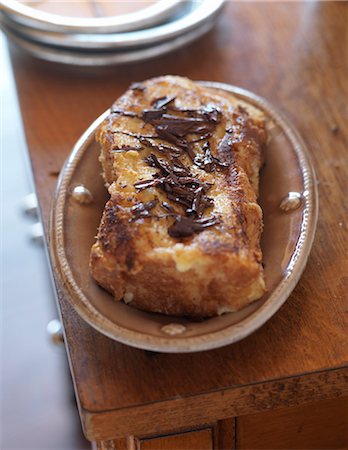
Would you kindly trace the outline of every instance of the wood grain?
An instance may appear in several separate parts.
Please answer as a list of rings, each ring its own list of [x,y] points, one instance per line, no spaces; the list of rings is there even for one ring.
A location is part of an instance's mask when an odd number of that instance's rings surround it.
[[[198,424],[209,424],[217,420],[280,408],[312,403],[317,399],[327,399],[338,398],[343,395],[348,395],[348,369],[344,368],[320,373],[307,374],[299,377],[259,383],[232,389],[225,389],[186,398],[179,398],[154,403],[96,413],[85,411],[82,417],[83,428],[88,439],[105,439],[110,436],[119,437],[131,434],[138,436],[146,434],[163,434],[172,430],[194,427]]]
[[[237,421],[237,448],[241,450],[255,449],[260,450],[301,450],[348,449],[348,397],[338,399],[322,401],[314,404],[272,411],[240,417]]]
[[[125,67],[102,70],[73,69],[35,61],[13,49],[12,58],[32,165],[44,222],[46,227],[56,177],[74,142],[94,118],[105,110],[130,82],[165,73],[185,75],[193,79],[215,80],[242,86],[264,96],[287,115],[298,129],[309,146],[318,177],[321,206],[317,235],[305,272],[290,298],[277,314],[261,329],[240,343],[218,350],[191,355],[164,355],[137,350],[115,343],[93,330],[78,317],[64,297],[58,296],[80,409],[90,437],[97,435],[111,438],[116,431],[114,419],[107,423],[105,416],[125,417],[121,432],[126,432],[128,418],[137,416],[140,423],[150,422],[146,405],[181,402],[188,413],[196,398],[203,416],[207,413],[199,399],[212,393],[222,400],[224,393],[233,393],[257,384],[262,387],[274,380],[282,380],[285,395],[289,395],[282,405],[296,400],[296,391],[291,389],[292,380],[298,376],[298,391],[315,372],[327,372],[329,387],[318,378],[312,397],[313,401],[331,395],[342,395],[344,384],[338,384],[334,394],[330,389],[332,369],[346,366],[348,361],[347,328],[348,296],[348,240],[346,191],[348,187],[347,116],[347,4],[338,2],[249,3],[231,2],[227,7],[219,26],[206,37],[184,49],[158,59]],[[219,411],[228,414],[235,410],[240,414],[252,412],[252,400],[246,410],[238,395],[234,407]],[[258,391],[254,411],[279,405],[265,400]],[[169,405],[161,417],[161,422],[171,423],[174,418]],[[309,392],[305,398],[298,396],[298,402],[311,400]]]
[[[203,450],[207,449],[216,450],[235,450],[235,418],[219,421],[214,425],[200,427],[196,425],[193,430],[181,429],[172,430],[170,434],[151,435],[144,437],[129,436],[123,439],[118,439],[99,441],[93,443],[92,447],[96,450],[160,450]]]
[[[141,440],[138,446],[139,450],[176,450],[180,449],[205,450],[213,450],[213,440],[212,429],[204,429],[206,430],[193,431],[191,432],[178,434],[164,437],[158,437],[153,439]]]
[[[206,429],[202,430],[180,433],[164,436],[159,436],[146,439],[139,439],[132,437],[124,439],[101,441],[92,444],[92,448],[95,450],[180,450],[212,450],[219,447],[213,447],[213,440],[212,429]]]

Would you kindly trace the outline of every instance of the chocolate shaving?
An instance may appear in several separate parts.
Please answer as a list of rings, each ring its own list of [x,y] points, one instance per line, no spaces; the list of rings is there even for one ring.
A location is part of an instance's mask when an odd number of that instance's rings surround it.
[[[127,131],[121,130],[113,130],[112,133],[115,134],[122,134],[128,136],[133,137],[139,140],[146,139],[153,139],[160,138],[156,135],[141,135]]]
[[[144,145],[164,153],[168,153],[168,151],[170,155],[174,157],[179,157],[182,152],[181,150],[175,147],[170,146],[163,144],[156,144],[150,141],[150,139],[162,139],[160,136],[156,135],[141,135],[136,133],[128,132],[121,130],[113,130],[112,133],[117,134],[122,134],[128,136],[133,137],[137,139]]]
[[[223,169],[227,168],[229,165],[228,163],[220,161],[219,159],[211,154],[211,151],[209,141],[208,141],[203,145],[202,149],[205,153],[202,155],[197,155],[194,161],[195,164],[199,167],[207,172],[211,172],[215,170],[216,170],[217,167]]]
[[[212,137],[213,133],[212,132],[208,132],[204,134],[203,134],[197,138],[190,140],[189,143],[192,144],[205,140],[210,139],[208,138]]]
[[[188,128],[194,125],[207,123],[206,122],[203,118],[202,118],[179,116],[171,114],[166,113],[162,113],[161,116],[160,122],[169,125],[181,126],[184,125]],[[156,119],[154,121],[156,124]]]
[[[142,136],[124,132],[124,134],[128,134],[139,139],[158,138],[166,140],[177,147],[176,149],[162,144],[158,145],[152,143],[148,141],[147,144],[153,148],[157,148],[161,151],[169,151],[172,156],[179,156],[180,151],[185,151],[193,162],[196,156],[193,147],[193,143],[205,140],[212,136],[214,130],[221,117],[221,112],[215,107],[209,104],[200,110],[193,110],[176,107],[173,103],[175,100],[175,96],[169,97],[165,96],[154,100],[151,105],[152,109],[144,110],[141,116],[134,112],[115,108],[111,112],[130,117],[142,118],[144,122],[154,125],[157,135],[151,136]],[[187,140],[187,135],[201,135],[191,140]],[[135,87],[139,88],[136,82]],[[117,133],[123,131],[113,131]]]
[[[199,187],[195,192],[195,196],[193,200],[191,210],[188,212],[192,213],[191,212],[198,217],[201,217],[203,213],[204,209],[204,203],[202,203],[202,199],[203,193],[204,192],[203,187]]]
[[[162,179],[158,178],[154,178],[156,179],[152,179],[140,181],[135,183],[134,186],[136,189],[140,191],[146,189],[150,187],[156,186],[162,183],[163,182]]]
[[[200,180],[191,176],[180,176],[178,179],[178,183],[184,185],[189,185],[193,188],[195,188],[199,187],[202,183]]]
[[[142,114],[142,119],[143,119],[145,123],[151,123],[152,121],[157,119],[160,118],[163,113],[163,111],[162,110],[152,109],[146,109],[148,110],[144,110]]]
[[[206,209],[214,205],[213,199],[208,197],[205,193],[210,189],[211,184],[203,182],[197,178],[193,177],[188,169],[178,159],[166,161],[158,157],[152,153],[144,159],[147,164],[159,170],[153,175],[153,179],[141,181],[134,184],[137,190],[141,190],[157,186],[166,193],[168,199],[180,204],[184,209],[186,215],[197,217],[201,217]]]
[[[182,113],[186,114],[190,117],[203,118],[207,121],[212,122],[219,123],[220,120],[222,115],[221,111],[214,105],[205,105],[202,109],[189,109],[177,107],[173,108],[171,106],[170,110],[173,110]]]
[[[168,212],[172,214],[178,214],[176,210],[168,203],[166,202],[162,202],[161,205],[162,208]]]
[[[183,173],[185,173],[185,175],[190,175],[190,171],[189,168],[184,165],[181,161],[181,160],[175,157],[173,157],[172,160],[172,162],[174,166],[175,167]]]
[[[191,143],[187,142],[187,146],[186,150],[188,155],[193,162],[196,156],[195,152],[194,151]]]
[[[140,137],[140,142],[144,145],[160,152],[165,153],[169,152],[170,156],[176,157],[180,155],[181,151],[178,149],[174,147],[169,146],[162,144],[156,144],[150,141],[148,137],[146,136],[144,137]],[[159,139],[159,136],[151,136],[152,139],[156,139],[155,138]]]
[[[181,205],[186,209],[184,210],[190,209],[191,205],[191,204],[190,200],[189,200],[183,196],[178,196],[174,194],[167,191],[167,195],[168,199],[173,201]]]
[[[172,129],[166,125],[162,124],[158,124],[155,128],[159,137],[162,139],[166,140],[171,143],[172,143],[178,147],[183,150],[186,150],[188,146],[186,139],[183,138],[175,134]]]
[[[169,96],[164,96],[154,100],[151,104],[152,107],[157,110],[166,107],[174,101],[175,101],[176,96],[167,97]]]
[[[203,114],[209,119],[209,121],[216,123],[216,124],[220,122],[222,113],[221,112],[221,111],[214,106],[213,105],[209,105],[203,110]]]
[[[133,219],[131,220],[135,220],[141,218],[145,218],[152,217],[152,215],[150,212],[158,203],[158,199],[156,198],[148,202],[144,203],[141,203],[143,202],[138,203],[132,207],[131,206],[131,211],[133,215]]]
[[[160,111],[155,111],[158,113],[157,117],[151,117],[150,121],[152,125],[157,126],[166,127],[164,128],[177,137],[183,137],[189,134],[203,134],[211,131],[215,127],[215,123],[208,122],[202,118],[197,118],[181,116],[175,116],[177,115],[163,113]]]
[[[146,90],[146,89],[145,85],[141,82],[134,82],[130,85],[129,89],[131,90],[140,91],[142,92]]]
[[[127,146],[123,146],[119,148],[117,147],[113,148],[111,151],[115,153],[118,153],[130,151],[139,151],[143,150],[143,147],[137,147]]]
[[[168,230],[168,234],[172,237],[177,238],[181,238],[188,237],[197,232],[203,231],[206,228],[216,225],[220,221],[214,216],[204,219],[193,219],[188,217],[182,216],[176,216],[174,223],[170,226]]]
[[[221,117],[221,112],[215,108],[208,106],[201,110],[191,110],[181,109],[171,104],[176,97],[161,97],[152,103],[153,109],[144,110],[142,116],[143,122],[153,125],[159,137],[173,144],[181,150],[186,152],[193,162],[196,156],[192,144],[194,142],[187,139],[187,135],[202,135],[197,139],[207,138],[211,136],[217,124]],[[177,114],[179,111],[180,115]]]
[[[166,176],[171,173],[172,173],[172,170],[168,162],[158,158],[155,154],[151,153],[148,157],[145,158],[145,162],[152,167],[156,167],[156,168],[160,169],[160,174],[164,176]]]
[[[166,194],[167,198],[178,204],[184,209],[184,213],[180,214],[168,202],[162,202],[161,207],[166,211],[166,215],[156,216],[158,218],[175,216],[174,222],[168,229],[169,235],[173,237],[185,237],[201,231],[218,223],[218,219],[213,216],[203,219],[202,217],[206,209],[214,206],[214,200],[206,195],[212,185],[195,177],[178,157],[185,152],[191,160],[201,168],[209,172],[218,168],[224,168],[228,165],[212,155],[209,142],[204,143],[201,155],[196,155],[194,144],[208,139],[212,136],[217,125],[221,119],[221,111],[211,105],[206,105],[202,109],[194,110],[180,108],[175,105],[175,96],[164,96],[154,100],[149,109],[144,110],[140,117],[135,113],[114,109],[113,112],[131,117],[141,118],[145,124],[151,124],[157,133],[151,136],[124,132],[120,130],[116,131],[137,138],[144,147],[166,154],[168,158],[162,159],[152,152],[144,159],[146,163],[157,170],[152,176],[152,179],[138,181],[133,185],[138,191],[153,187],[159,188]],[[135,218],[146,217],[154,217],[149,212],[157,203],[157,198],[156,201],[135,205],[132,209]],[[133,149],[139,150],[138,147],[125,146],[114,151]],[[170,145],[151,141],[155,139],[162,139]],[[131,89],[139,90],[143,88],[132,84]]]
[[[203,161],[201,162],[201,166],[206,172],[210,172],[213,170],[214,166],[214,162],[213,158],[211,154],[210,146],[209,142],[206,142],[203,146],[202,150],[205,152],[203,157]]]
[[[173,182],[171,191],[178,196],[190,201],[193,200],[194,196],[194,192],[188,187],[184,186],[181,186]]]
[[[126,111],[122,109],[112,108],[111,111],[112,114],[116,114],[123,115],[123,116],[135,118],[134,117],[140,118],[139,117],[136,112],[130,111]]]
[[[233,163],[234,162],[233,145],[232,130],[228,129],[229,130],[226,130],[225,134],[220,143],[218,149],[219,156],[221,157],[224,163],[229,165]]]

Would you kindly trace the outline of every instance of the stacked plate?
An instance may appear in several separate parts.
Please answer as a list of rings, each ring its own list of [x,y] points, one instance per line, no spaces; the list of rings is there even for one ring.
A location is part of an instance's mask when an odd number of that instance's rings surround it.
[[[9,38],[33,55],[42,59],[68,64],[91,66],[128,63],[158,56],[187,44],[208,32],[213,26],[224,4],[224,0],[144,0],[140,1],[102,0],[78,0],[74,1],[58,0],[32,0],[26,3],[15,0],[0,0],[0,25]]]

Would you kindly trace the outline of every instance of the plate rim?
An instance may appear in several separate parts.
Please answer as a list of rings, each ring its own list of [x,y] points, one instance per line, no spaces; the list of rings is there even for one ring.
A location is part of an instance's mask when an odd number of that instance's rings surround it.
[[[166,20],[183,2],[183,0],[158,0],[158,2],[143,9],[141,19],[137,12],[123,14],[109,17],[93,18],[83,18],[65,17],[58,14],[37,11],[29,6],[18,2],[15,0],[0,0],[1,5],[3,9],[13,16],[15,16],[15,20],[24,25],[28,25],[28,23],[35,28],[42,30],[51,31],[55,28],[57,31],[76,32],[84,32],[88,31],[95,32],[99,30],[106,32],[119,32],[130,31],[145,26],[152,26],[162,20]]]
[[[214,17],[193,29],[168,41],[168,40],[149,46],[139,49],[132,50],[128,52],[109,51],[99,52],[74,53],[73,49],[64,49],[43,45],[37,42],[26,40],[20,35],[10,29],[7,25],[2,24],[2,28],[8,38],[20,48],[32,56],[41,60],[59,64],[81,67],[93,67],[120,66],[145,61],[162,56],[190,44],[209,32],[214,27],[215,23]]]
[[[286,272],[281,280],[265,303],[248,316],[239,322],[226,327],[221,330],[211,332],[203,335],[191,337],[162,337],[143,334],[137,331],[127,329],[113,322],[98,311],[88,300],[75,281],[69,266],[65,251],[63,235],[64,231],[63,221],[64,217],[64,207],[68,192],[68,187],[75,168],[94,136],[95,130],[108,115],[109,109],[97,118],[87,129],[78,140],[64,165],[58,180],[50,218],[48,240],[53,272],[60,282],[59,287],[67,294],[69,302],[83,319],[99,332],[118,342],[137,348],[166,353],[186,353],[210,350],[237,342],[254,332],[267,322],[280,308],[288,298],[298,282],[305,268],[315,235],[319,205],[318,193],[315,173],[307,147],[302,138],[287,118],[263,98],[245,89],[224,83],[205,81],[197,81],[202,85],[209,88],[224,90],[260,108],[281,126],[291,143],[297,155],[303,179],[303,192],[304,204],[300,234]]]
[[[132,31],[109,33],[99,33],[101,39],[97,39],[96,33],[63,33],[55,32],[57,41],[55,41],[55,37],[43,30],[32,29],[22,24],[19,28],[16,28],[16,21],[13,17],[9,17],[6,13],[2,15],[3,26],[15,34],[23,39],[28,38],[34,43],[39,46],[43,45],[57,50],[61,49],[72,52],[81,51],[121,51],[126,50],[130,51],[141,47],[145,48],[171,40],[193,31],[202,26],[207,22],[216,18],[222,10],[226,0],[216,0],[213,3],[208,0],[201,0],[194,8],[183,15],[170,22],[161,23],[149,28],[132,30]],[[68,41],[75,38],[75,42]]]

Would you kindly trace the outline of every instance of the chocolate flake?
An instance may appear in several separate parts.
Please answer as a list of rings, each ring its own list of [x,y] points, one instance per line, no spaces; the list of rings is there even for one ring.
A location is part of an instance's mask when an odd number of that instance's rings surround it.
[[[136,112],[130,111],[126,111],[122,109],[112,108],[111,109],[111,113],[113,114],[117,114],[122,115],[126,117],[130,117],[135,118],[135,117],[139,118],[139,117]]]
[[[138,191],[146,189],[150,187],[156,186],[162,183],[162,181],[160,178],[154,179],[152,179],[140,181],[135,183],[134,186]]]
[[[176,96],[167,97],[169,96],[164,96],[154,100],[151,104],[152,107],[157,110],[166,107],[174,101],[175,101]]]
[[[139,147],[125,146],[119,147],[121,148],[116,147],[111,150],[114,153],[118,153],[130,151],[139,151],[143,150],[143,147]]]
[[[146,90],[146,89],[145,85],[141,82],[134,82],[130,85],[129,89],[132,90],[138,91],[142,92]]]
[[[136,133],[128,132],[130,131],[118,130],[113,130],[112,133],[115,134],[122,134],[128,136],[133,137],[140,140],[145,139],[158,139],[158,136],[156,135],[141,135]]]
[[[141,181],[134,184],[137,190],[142,190],[151,187],[158,187],[166,193],[168,199],[180,204],[184,209],[186,215],[201,218],[206,208],[212,207],[214,204],[213,199],[208,197],[206,194],[211,187],[211,183],[205,183],[191,175],[189,169],[184,166],[180,160],[174,159],[166,161],[158,157],[152,153],[144,159],[147,164],[158,169],[157,173],[153,174],[153,179]]]
[[[208,197],[207,193],[212,185],[197,178],[191,174],[189,167],[185,166],[179,158],[181,154],[186,153],[193,163],[202,169],[211,172],[217,168],[224,168],[228,166],[230,161],[223,162],[211,154],[210,145],[208,141],[202,146],[203,153],[197,156],[194,147],[195,143],[209,139],[213,134],[215,129],[221,118],[221,111],[212,105],[207,105],[198,110],[193,110],[180,108],[175,105],[175,96],[164,96],[154,100],[149,109],[144,110],[140,116],[134,112],[114,108],[112,112],[131,117],[141,118],[145,124],[149,124],[154,127],[156,134],[152,135],[144,135],[127,132],[120,130],[114,131],[134,137],[139,140],[143,147],[123,147],[114,151],[139,150],[145,148],[149,148],[167,155],[167,159],[158,158],[153,152],[144,159],[146,163],[157,170],[150,179],[136,182],[133,186],[139,191],[155,186],[165,192],[167,198],[178,204],[184,209],[184,213],[180,214],[168,202],[162,202],[161,206],[167,214],[154,216],[149,212],[159,203],[157,199],[147,203],[140,203],[132,207],[134,219],[146,217],[155,217],[159,218],[171,216],[175,217],[174,223],[169,227],[168,232],[170,236],[179,238],[188,236],[201,231],[218,223],[218,219],[213,216],[206,218],[202,218],[206,209],[214,205],[213,199]],[[135,83],[130,88],[136,90],[143,90],[142,86]],[[161,139],[172,145],[154,142],[152,141],[157,139]]]
[[[215,128],[215,124],[211,123],[200,117],[196,118],[192,117],[179,116],[171,114],[164,114],[159,111],[155,111],[162,113],[156,117],[150,118],[150,123],[156,127],[160,126],[160,127],[165,129],[172,134],[178,137],[183,137],[189,134],[203,134],[209,132],[214,128]]]
[[[203,231],[206,228],[216,225],[219,221],[217,217],[213,216],[203,219],[197,219],[195,220],[191,218],[183,216],[177,216],[173,224],[169,227],[168,232],[171,237],[177,238],[181,238],[188,237],[197,232]]]
[[[202,155],[197,155],[194,161],[195,164],[199,167],[207,172],[211,172],[215,170],[216,170],[216,168],[224,169],[228,167],[229,167],[229,163],[220,161],[220,159],[212,155],[211,152],[209,141],[208,141],[203,145],[202,149],[205,153]]]
[[[175,147],[169,146],[162,144],[156,144],[150,141],[148,136],[144,137],[139,137],[141,143],[146,146],[163,153],[169,153],[170,155],[174,157],[178,157],[181,153],[181,151]],[[150,138],[155,139],[159,139],[159,136],[150,136]]]
[[[204,187],[199,187],[195,192],[195,196],[193,200],[191,209],[192,213],[199,217],[201,217],[202,214],[204,210],[204,204],[202,204],[203,188]],[[202,207],[203,205],[203,209]]]
[[[168,212],[172,214],[178,214],[176,210],[168,203],[166,202],[162,202],[161,205],[162,208]]]
[[[161,97],[152,103],[153,109],[144,110],[142,116],[143,122],[153,125],[159,137],[173,144],[183,151],[187,153],[193,162],[196,156],[192,144],[194,142],[187,139],[187,135],[200,135],[206,137],[211,136],[221,116],[221,112],[215,108],[209,105],[201,110],[189,110],[181,109],[172,105],[176,97]]]
[[[139,202],[131,208],[131,211],[133,215],[133,219],[131,220],[137,220],[135,219],[143,218],[152,217],[152,214],[150,212],[158,203],[158,199],[157,198],[145,203]]]
[[[171,173],[172,171],[168,162],[158,158],[155,154],[151,153],[146,159],[145,157],[145,162],[152,167],[156,167],[156,168],[160,169],[160,173],[165,176]]]
[[[220,143],[218,149],[219,156],[222,158],[224,164],[230,165],[234,162],[233,145],[233,140],[232,135],[233,131],[228,129],[229,130],[226,130],[225,134]]]

